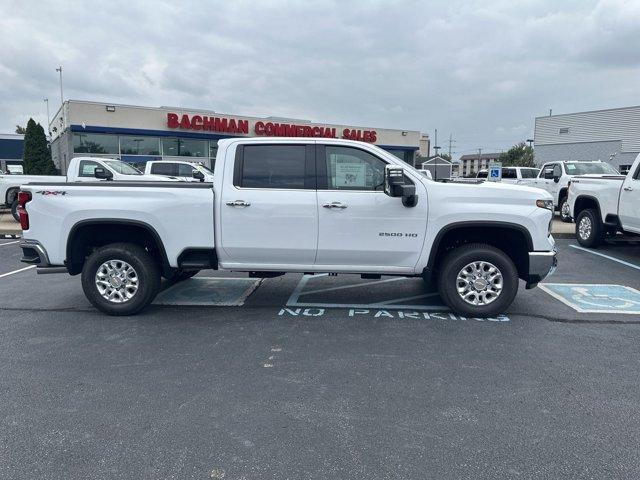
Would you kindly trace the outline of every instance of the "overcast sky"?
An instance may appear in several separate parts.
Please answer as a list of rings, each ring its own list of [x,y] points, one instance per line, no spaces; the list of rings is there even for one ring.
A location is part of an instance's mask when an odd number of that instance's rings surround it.
[[[49,97],[52,117],[60,104],[57,65],[63,65],[65,98],[151,106],[165,105],[208,109],[231,114],[285,116],[323,122],[417,130],[433,135],[437,127],[439,144],[447,151],[449,134],[455,139],[454,158],[482,147],[485,152],[504,150],[514,143],[532,137],[535,117],[549,112],[560,113],[640,104],[640,0],[556,0],[542,1],[510,0],[394,2],[353,1],[245,2],[155,1],[45,2],[0,0],[0,133],[9,133],[32,116],[44,125],[46,116],[43,98]]]

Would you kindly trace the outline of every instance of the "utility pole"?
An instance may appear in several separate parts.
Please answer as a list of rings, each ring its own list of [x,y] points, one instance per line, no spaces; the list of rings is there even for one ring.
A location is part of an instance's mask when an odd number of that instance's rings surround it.
[[[43,100],[46,104],[47,120],[47,132],[49,133],[49,137],[51,137],[51,132],[49,126],[50,126],[50,122],[49,103],[49,99],[45,97]]]
[[[60,82],[60,92],[61,104],[65,103],[64,102],[63,91],[63,87],[62,72],[63,68],[62,66],[58,66],[60,67],[56,68],[56,72],[59,72]]]
[[[433,148],[435,152],[435,156],[438,156],[438,150],[442,148],[439,145],[438,147],[437,133],[437,129],[435,129],[434,143],[435,143],[434,147]]]
[[[455,140],[452,139],[452,134],[450,134],[449,140],[449,144],[448,153],[451,160],[452,157],[452,144],[455,143]]]

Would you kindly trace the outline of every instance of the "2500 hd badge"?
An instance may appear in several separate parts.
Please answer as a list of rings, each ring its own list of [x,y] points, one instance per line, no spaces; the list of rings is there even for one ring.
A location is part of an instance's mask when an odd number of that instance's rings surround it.
[[[418,237],[418,233],[411,233],[391,232],[379,232],[379,236],[384,237],[407,237],[414,238]]]

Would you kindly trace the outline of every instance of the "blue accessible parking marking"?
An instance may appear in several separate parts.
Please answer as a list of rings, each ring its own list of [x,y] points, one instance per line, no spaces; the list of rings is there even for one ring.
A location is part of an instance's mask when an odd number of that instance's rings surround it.
[[[260,279],[233,278],[195,277],[171,286],[159,294],[153,303],[157,305],[215,306],[241,306],[249,295],[260,285]]]
[[[640,291],[627,286],[619,285],[595,284],[566,284],[546,283],[538,285],[541,289],[580,313],[606,313],[629,314],[640,314]]]

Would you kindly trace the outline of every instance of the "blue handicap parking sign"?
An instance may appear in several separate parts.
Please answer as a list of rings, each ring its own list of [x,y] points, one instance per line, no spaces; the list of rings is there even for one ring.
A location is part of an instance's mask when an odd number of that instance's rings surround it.
[[[500,174],[500,170],[496,168],[497,169],[491,169],[490,174],[491,177],[494,178],[498,178]]]
[[[546,283],[539,285],[543,290],[577,311],[583,313],[607,313],[640,314],[640,291],[627,286],[619,285],[595,284],[566,284]]]

